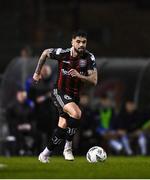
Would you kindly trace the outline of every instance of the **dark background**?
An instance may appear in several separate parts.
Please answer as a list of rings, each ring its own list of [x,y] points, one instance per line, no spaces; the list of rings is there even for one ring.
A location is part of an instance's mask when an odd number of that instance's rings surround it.
[[[52,133],[57,117],[52,108],[52,104],[46,104],[51,102],[47,97],[47,93],[50,89],[49,85],[54,83],[57,73],[57,65],[56,61],[47,61],[48,65],[52,68],[52,76],[50,75],[50,81],[46,83],[44,92],[40,92],[40,88],[43,89],[42,85],[34,86],[37,92],[37,97],[33,101],[33,106],[26,106],[33,109],[32,114],[32,119],[24,115],[24,107],[18,116],[16,112],[16,116],[20,122],[24,124],[24,120],[31,120],[27,123],[33,127],[28,135],[22,136],[23,140],[9,140],[9,134],[15,137],[20,136],[20,131],[17,131],[18,125],[10,126],[13,121],[10,111],[10,107],[17,109],[13,104],[17,99],[18,103],[18,107],[22,107],[17,98],[18,92],[27,93],[27,98],[24,102],[30,99],[26,86],[27,82],[32,79],[39,57],[43,50],[47,48],[59,47],[66,48],[71,46],[71,36],[73,31],[80,29],[87,31],[88,35],[88,45],[87,49],[95,55],[96,59],[98,74],[98,83],[96,87],[86,87],[85,93],[89,99],[89,103],[82,105],[86,108],[85,124],[83,123],[81,127],[80,134],[76,135],[75,147],[83,153],[87,152],[89,147],[100,143],[99,138],[95,133],[98,126],[92,126],[97,117],[97,111],[101,110],[100,100],[106,96],[112,104],[111,105],[119,124],[128,132],[128,127],[123,125],[129,121],[124,120],[123,116],[118,118],[118,115],[121,114],[126,102],[131,101],[135,106],[135,122],[131,117],[130,123],[136,124],[139,129],[143,132],[142,126],[138,127],[138,123],[144,120],[149,121],[150,103],[150,49],[150,0],[22,0],[0,0],[0,83],[0,154],[7,156],[16,155],[16,154],[23,155],[20,147],[14,146],[14,143],[25,145],[29,149],[23,149],[25,153],[29,155],[37,154],[41,151],[49,137],[48,133]],[[36,145],[36,149],[30,149],[27,138],[30,134],[31,138]],[[44,104],[37,103],[37,99],[41,96],[45,96],[48,103]],[[143,113],[137,124],[137,119],[138,115],[136,111],[139,111]],[[85,134],[87,129],[93,133],[90,138]],[[150,134],[148,129],[147,139],[149,143]],[[147,154],[150,155],[150,146],[149,144]],[[18,149],[17,153],[14,153],[14,147]],[[16,135],[11,132],[16,129]],[[46,130],[42,130],[41,123]],[[18,123],[16,118],[13,122]],[[33,97],[36,93],[32,93]],[[54,117],[50,116],[54,113]],[[145,119],[145,114],[148,115]]]
[[[18,55],[21,48],[26,45],[30,45],[33,50],[33,55],[39,55],[44,48],[51,47],[70,47],[71,32],[79,28],[84,29],[89,33],[89,42],[88,49],[92,51],[98,57],[150,57],[150,51],[149,49],[150,45],[150,0],[71,0],[23,0],[25,1],[17,0],[10,1],[8,0],[1,0],[0,3],[0,57],[1,60],[0,71],[2,73],[11,59]]]

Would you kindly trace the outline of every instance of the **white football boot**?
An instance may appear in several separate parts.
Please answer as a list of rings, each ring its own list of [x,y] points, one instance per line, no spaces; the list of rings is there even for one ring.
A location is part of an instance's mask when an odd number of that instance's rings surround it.
[[[72,161],[74,160],[74,155],[73,157],[72,149],[70,148],[66,149],[66,147],[63,152],[63,153],[65,160]]]
[[[41,152],[38,158],[39,161],[43,163],[49,163],[49,156],[47,156],[42,153]]]
[[[66,141],[63,153],[65,160],[72,161],[74,160],[74,157],[72,151],[72,141],[70,141],[66,140]]]

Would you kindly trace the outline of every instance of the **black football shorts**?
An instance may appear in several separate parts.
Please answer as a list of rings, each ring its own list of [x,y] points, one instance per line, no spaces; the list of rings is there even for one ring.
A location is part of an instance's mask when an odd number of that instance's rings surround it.
[[[74,98],[73,98],[70,96],[64,93],[56,88],[54,89],[53,90],[51,94],[51,97],[53,102],[57,109],[59,113],[59,117],[60,116],[65,118],[68,117],[68,114],[63,111],[63,109],[64,105],[65,105],[71,102],[75,102],[78,106],[79,100]]]

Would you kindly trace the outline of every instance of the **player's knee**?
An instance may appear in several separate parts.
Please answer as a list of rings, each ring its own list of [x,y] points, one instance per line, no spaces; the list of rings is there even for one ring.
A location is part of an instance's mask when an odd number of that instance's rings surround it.
[[[72,117],[76,119],[81,119],[81,110],[74,110],[73,112],[72,110],[71,117]]]
[[[66,128],[67,127],[67,123],[65,118],[64,117],[60,117],[58,122],[58,126],[62,128]]]
[[[62,128],[66,128],[67,127],[67,123],[65,121],[61,122],[63,121],[59,122],[58,121],[58,126]]]

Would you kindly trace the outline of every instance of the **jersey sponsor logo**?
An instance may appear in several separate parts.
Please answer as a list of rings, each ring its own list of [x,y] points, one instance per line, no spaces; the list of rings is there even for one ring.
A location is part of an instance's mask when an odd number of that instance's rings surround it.
[[[68,61],[63,61],[63,63],[70,64],[70,62]]]
[[[70,100],[73,99],[69,96],[65,94],[64,97],[66,100]]]
[[[87,60],[83,59],[80,59],[79,64],[80,67],[86,67],[87,63]]]

